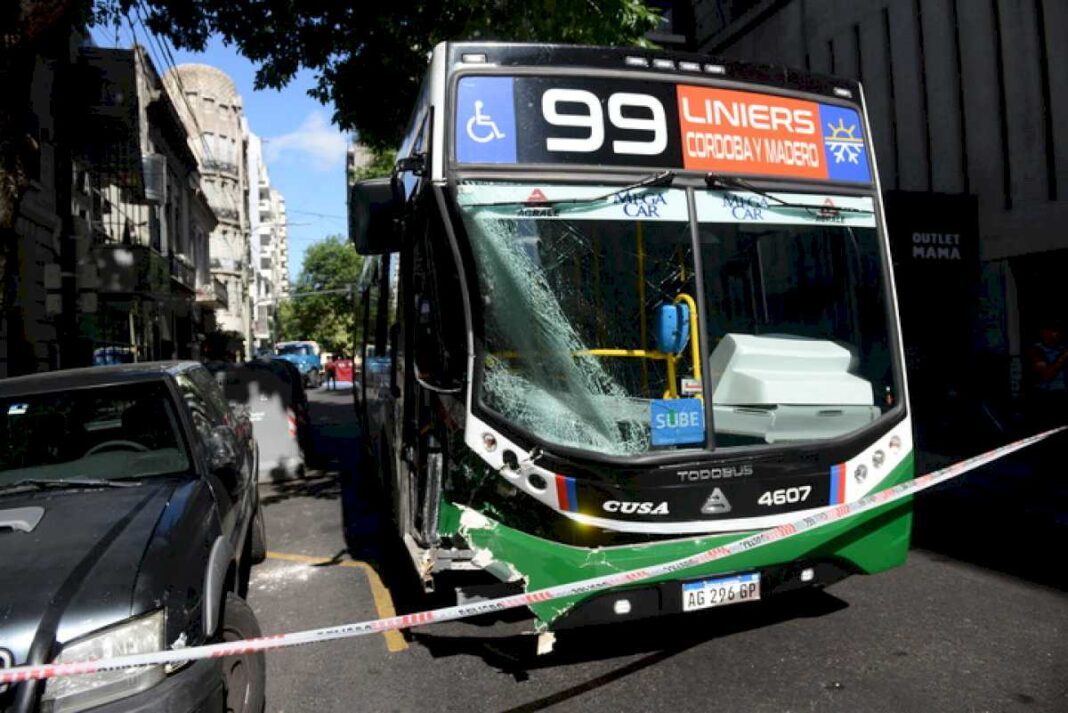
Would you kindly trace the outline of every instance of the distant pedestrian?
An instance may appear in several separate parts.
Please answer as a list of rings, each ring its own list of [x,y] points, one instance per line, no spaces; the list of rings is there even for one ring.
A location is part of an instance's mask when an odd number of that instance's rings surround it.
[[[1039,339],[1025,352],[1032,381],[1032,408],[1034,415],[1044,424],[1068,422],[1068,343],[1063,323],[1060,319],[1052,319],[1043,324],[1039,331]]]
[[[328,390],[336,390],[336,364],[334,359],[332,356],[327,362],[325,366],[325,371]]]

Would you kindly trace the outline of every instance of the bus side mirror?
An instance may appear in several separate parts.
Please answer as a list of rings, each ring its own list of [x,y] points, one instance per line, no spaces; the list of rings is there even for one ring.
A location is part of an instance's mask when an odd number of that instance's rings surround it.
[[[349,233],[358,253],[365,255],[376,255],[400,251],[401,239],[396,227],[395,220],[400,214],[390,178],[386,177],[357,181],[350,190],[349,201]]]
[[[665,353],[676,354],[681,353],[688,343],[689,335],[689,307],[684,303],[676,303],[674,304],[662,304],[657,307],[654,317],[654,338],[658,351]]]
[[[400,159],[396,162],[395,171],[398,173],[410,172],[417,176],[421,177],[426,175],[426,156],[423,154],[414,154],[411,156]]]

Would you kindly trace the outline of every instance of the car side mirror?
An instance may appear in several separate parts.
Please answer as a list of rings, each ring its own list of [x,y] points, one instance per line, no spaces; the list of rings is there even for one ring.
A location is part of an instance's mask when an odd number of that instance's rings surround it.
[[[211,432],[209,442],[209,458],[211,471],[224,480],[232,480],[236,478],[238,467],[238,445],[233,432],[228,426],[217,426]]]

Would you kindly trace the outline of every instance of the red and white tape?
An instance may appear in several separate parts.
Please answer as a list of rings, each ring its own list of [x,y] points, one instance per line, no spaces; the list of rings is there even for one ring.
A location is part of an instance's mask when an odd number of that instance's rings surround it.
[[[382,619],[231,642],[73,663],[20,666],[0,670],[0,684],[83,674],[244,654],[354,637],[415,626],[454,620],[602,590],[667,575],[764,546],[903,499],[1031,445],[1068,428],[1063,426],[1014,442],[852,502],[828,508],[816,514],[678,560],[491,600]]]

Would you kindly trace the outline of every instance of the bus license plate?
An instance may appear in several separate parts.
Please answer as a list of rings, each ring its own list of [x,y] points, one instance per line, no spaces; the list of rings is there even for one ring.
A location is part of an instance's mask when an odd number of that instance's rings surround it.
[[[683,583],[683,611],[685,612],[758,600],[760,599],[760,573],[750,573],[728,577],[703,580]]]

